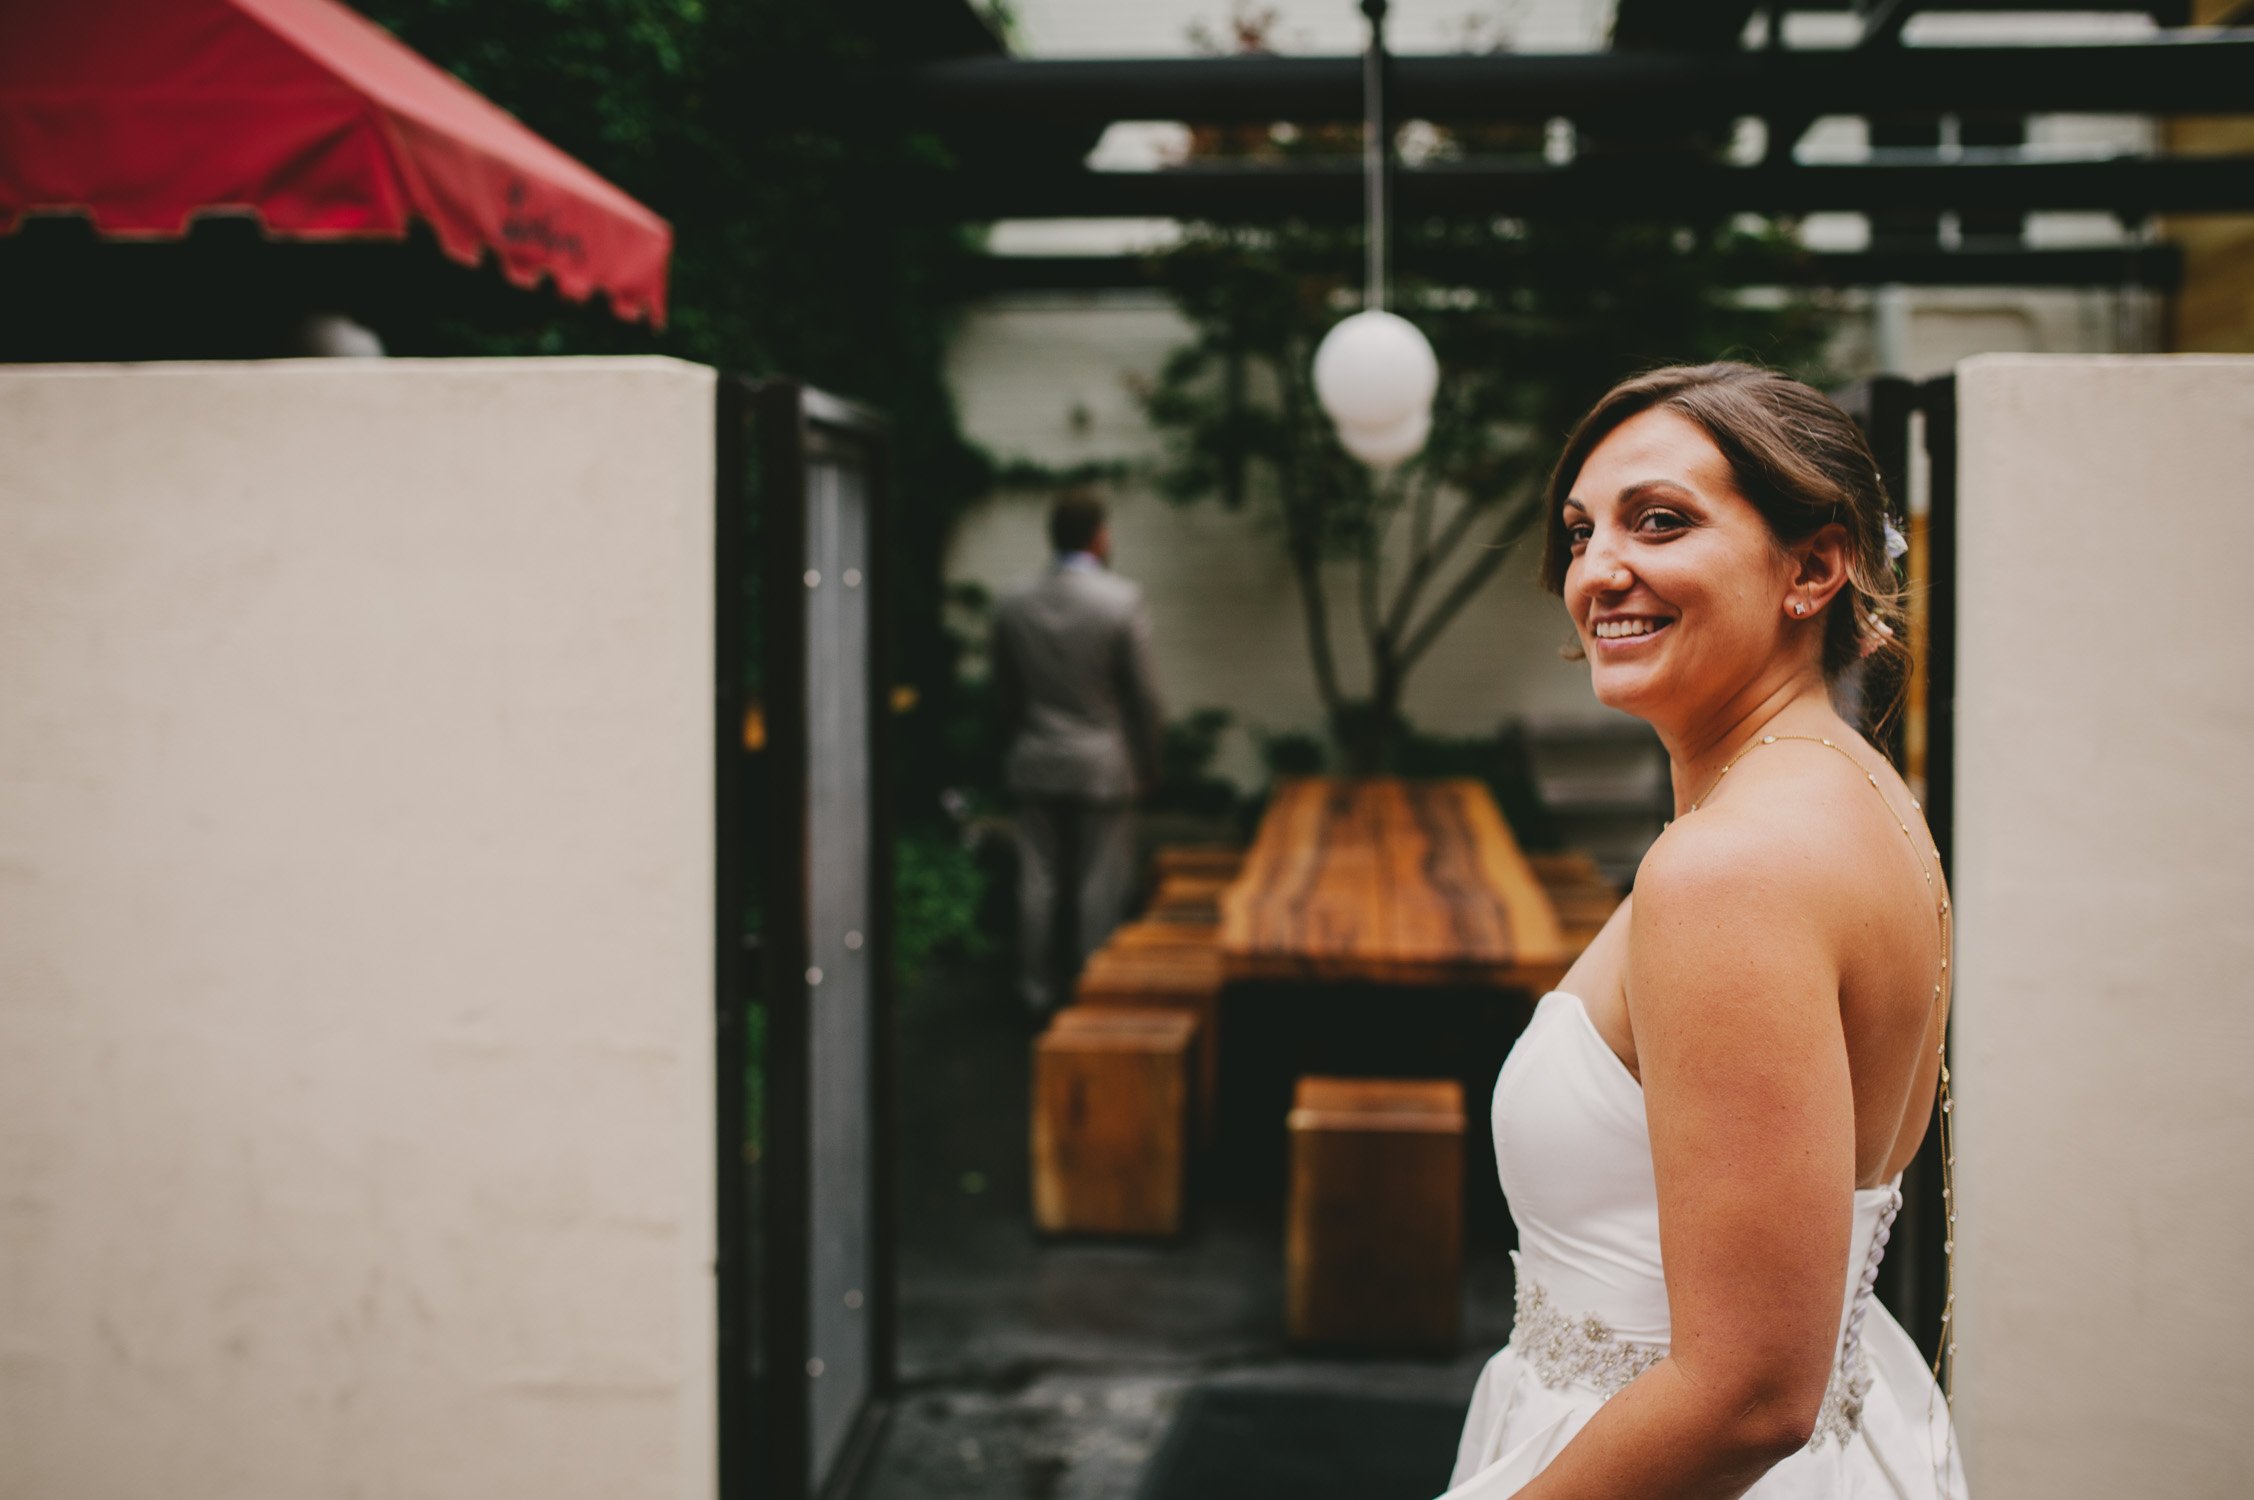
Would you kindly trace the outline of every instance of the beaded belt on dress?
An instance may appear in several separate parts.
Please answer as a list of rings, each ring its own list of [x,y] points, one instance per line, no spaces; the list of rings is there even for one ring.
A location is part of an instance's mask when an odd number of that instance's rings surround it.
[[[1594,1316],[1574,1317],[1556,1307],[1541,1284],[1521,1273],[1516,1286],[1515,1322],[1510,1344],[1547,1388],[1584,1384],[1608,1399],[1667,1356],[1666,1346],[1619,1338],[1603,1320]],[[1881,1214],[1809,1444],[1812,1449],[1836,1438],[1843,1446],[1859,1431],[1864,1403],[1872,1383],[1861,1340],[1864,1317],[1873,1296],[1879,1266],[1901,1198],[1898,1190]]]

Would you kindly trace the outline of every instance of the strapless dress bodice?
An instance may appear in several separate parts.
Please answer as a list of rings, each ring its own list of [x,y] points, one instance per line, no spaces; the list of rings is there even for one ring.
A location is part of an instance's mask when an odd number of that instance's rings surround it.
[[[1499,1074],[1490,1109],[1498,1171],[1516,1229],[1517,1318],[1510,1343],[1484,1370],[1468,1417],[1449,1497],[1474,1500],[1508,1495],[1546,1464],[1602,1402],[1666,1356],[1672,1335],[1643,1088],[1596,1029],[1579,997],[1556,990],[1543,997]],[[1898,1181],[1854,1193],[1854,1224],[1832,1376],[1809,1448],[1774,1468],[1749,1494],[1756,1497],[1859,1495],[1962,1496],[1962,1482],[1946,1408],[1913,1345],[1875,1297],[1875,1284],[1901,1198]]]
[[[1537,1282],[1559,1309],[1600,1318],[1619,1339],[1665,1348],[1671,1337],[1667,1293],[1660,1251],[1658,1207],[1642,1088],[1596,1029],[1582,1001],[1566,991],[1546,994],[1498,1077],[1491,1106],[1499,1175],[1520,1237],[1517,1259],[1521,1280]],[[1897,1182],[1856,1192],[1847,1299],[1842,1311],[1842,1335],[1871,1295],[1900,1197]]]

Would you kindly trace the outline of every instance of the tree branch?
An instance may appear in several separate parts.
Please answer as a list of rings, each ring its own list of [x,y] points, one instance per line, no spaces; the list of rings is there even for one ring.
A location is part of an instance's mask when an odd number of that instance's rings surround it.
[[[1399,658],[1402,675],[1427,651],[1456,613],[1472,598],[1501,565],[1531,528],[1541,509],[1531,494],[1521,496],[1482,553],[1438,601],[1402,647]]]
[[[1335,723],[1343,703],[1330,642],[1327,603],[1321,569],[1322,553],[1320,527],[1310,522],[1310,513],[1320,509],[1305,492],[1307,485],[1321,486],[1319,458],[1312,477],[1297,436],[1303,429],[1303,395],[1287,370],[1279,370],[1278,393],[1285,437],[1278,458],[1278,486],[1288,547],[1298,585],[1314,674],[1327,717]]]
[[[1467,499],[1450,518],[1436,541],[1417,550],[1398,592],[1386,623],[1387,634],[1394,639],[1402,638],[1416,604],[1426,586],[1470,530],[1483,510]]]
[[[1358,506],[1356,553],[1359,564],[1360,612],[1365,635],[1374,643],[1383,630],[1379,608],[1383,577],[1382,562],[1406,491],[1395,470],[1390,483],[1366,471],[1357,477],[1366,488],[1367,503]]]
[[[1364,526],[1360,540],[1359,555],[1359,601],[1362,625],[1369,646],[1373,667],[1382,651],[1385,636],[1379,610],[1380,570],[1384,532],[1372,526]]]
[[[1422,557],[1430,541],[1431,527],[1440,480],[1436,467],[1428,467],[1424,472],[1415,503],[1411,540],[1411,558]]]

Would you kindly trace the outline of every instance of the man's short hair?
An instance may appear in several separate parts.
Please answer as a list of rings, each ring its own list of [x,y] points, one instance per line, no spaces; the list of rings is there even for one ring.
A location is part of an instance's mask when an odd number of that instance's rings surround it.
[[[1106,524],[1107,512],[1104,502],[1090,489],[1072,489],[1058,496],[1051,508],[1048,524],[1049,536],[1053,548],[1060,554],[1086,551]]]

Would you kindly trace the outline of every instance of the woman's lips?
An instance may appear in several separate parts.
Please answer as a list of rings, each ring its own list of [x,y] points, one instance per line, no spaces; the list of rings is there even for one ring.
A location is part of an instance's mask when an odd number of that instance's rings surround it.
[[[1596,649],[1607,655],[1631,652],[1656,640],[1674,623],[1671,618],[1643,617],[1636,622],[1643,627],[1635,633],[1622,635],[1599,635],[1595,626],[1591,626],[1591,641]],[[1609,625],[1612,621],[1600,622]]]

